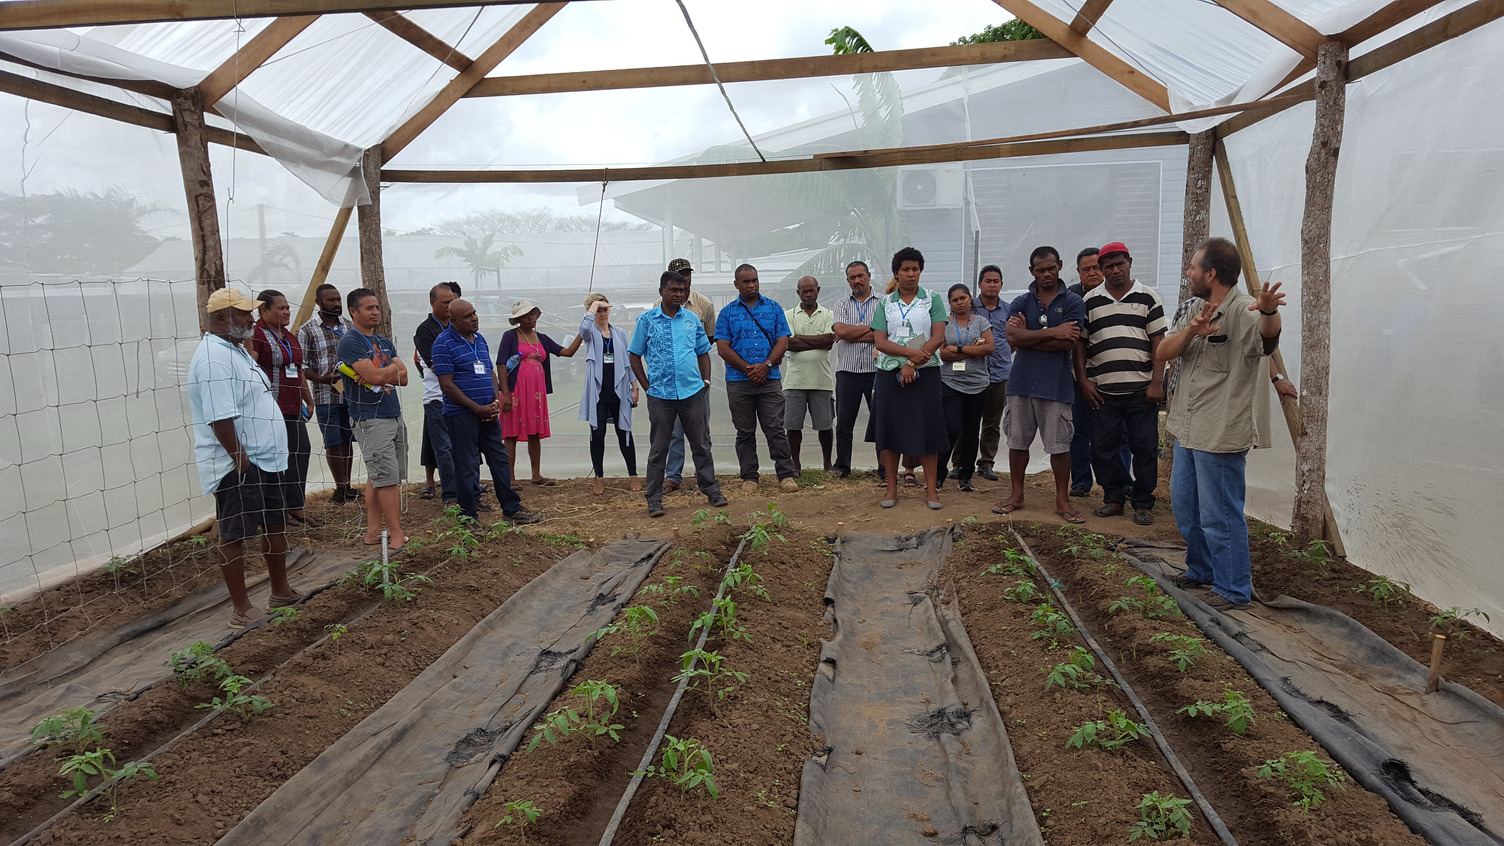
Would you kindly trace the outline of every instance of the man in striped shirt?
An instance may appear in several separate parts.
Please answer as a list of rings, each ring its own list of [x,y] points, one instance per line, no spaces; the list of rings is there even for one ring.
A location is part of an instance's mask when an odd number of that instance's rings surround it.
[[[1164,398],[1164,364],[1154,361],[1154,353],[1168,328],[1161,300],[1155,292],[1131,277],[1132,260],[1126,245],[1115,241],[1100,249],[1099,264],[1106,280],[1084,297],[1086,320],[1076,351],[1077,382],[1088,405],[1093,408],[1093,468],[1104,489],[1104,504],[1093,512],[1097,517],[1123,516],[1130,481],[1119,455],[1125,435],[1133,461],[1132,500],[1135,524],[1148,525],[1154,523],[1155,487],[1158,475],[1158,409]]]

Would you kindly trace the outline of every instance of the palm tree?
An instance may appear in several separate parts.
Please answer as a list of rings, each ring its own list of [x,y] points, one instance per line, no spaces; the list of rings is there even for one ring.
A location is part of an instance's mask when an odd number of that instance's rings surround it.
[[[497,280],[497,289],[501,288],[500,271],[510,260],[523,256],[523,251],[515,245],[508,245],[496,250],[492,249],[496,233],[488,233],[478,239],[474,236],[466,236],[462,246],[444,246],[435,251],[434,258],[455,258],[467,265],[471,270],[477,290],[479,290],[482,276],[486,273],[494,273]]]

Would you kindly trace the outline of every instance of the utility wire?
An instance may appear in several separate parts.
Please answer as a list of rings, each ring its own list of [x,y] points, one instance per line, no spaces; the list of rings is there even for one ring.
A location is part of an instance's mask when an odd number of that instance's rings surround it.
[[[711,61],[683,0],[676,1],[697,44],[713,79],[738,125],[754,151],[762,162],[768,161],[751,136],[735,108]]]
[[[589,283],[587,289],[587,293],[593,292],[593,278],[596,267],[604,206],[606,195],[608,180],[603,179],[602,184],[601,195],[595,234],[595,242],[592,256],[592,260]]]

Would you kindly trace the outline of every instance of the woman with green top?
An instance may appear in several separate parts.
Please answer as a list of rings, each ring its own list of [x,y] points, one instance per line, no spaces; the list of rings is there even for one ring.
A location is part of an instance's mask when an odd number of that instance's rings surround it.
[[[972,313],[972,297],[968,285],[958,283],[949,288],[950,319],[945,329],[945,341],[939,351],[941,360],[943,411],[952,454],[941,454],[938,475],[941,486],[946,476],[946,457],[953,458],[958,474],[958,488],[964,492],[974,491],[971,478],[977,455],[981,422],[985,407],[985,393],[990,383],[987,358],[995,349],[990,321]]]
[[[899,281],[896,291],[884,298],[871,323],[878,357],[874,390],[875,440],[885,468],[886,496],[880,503],[885,509],[897,505],[900,455],[918,455],[924,470],[928,508],[942,509],[937,492],[939,454],[949,450],[942,404],[939,348],[945,339],[946,308],[943,296],[918,286],[925,259],[917,249],[907,246],[893,255],[892,270]]]

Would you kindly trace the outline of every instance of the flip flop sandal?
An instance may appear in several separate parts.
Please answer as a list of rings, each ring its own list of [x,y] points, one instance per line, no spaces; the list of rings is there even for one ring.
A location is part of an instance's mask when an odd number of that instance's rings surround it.
[[[228,627],[235,630],[243,629],[258,621],[261,617],[252,615],[242,615],[233,611],[229,622]]]
[[[435,487],[431,485],[426,485],[421,490],[419,494],[419,499],[430,500],[435,497]]]
[[[918,488],[918,483],[915,474],[911,472],[908,472],[903,474],[903,487],[908,488]]]
[[[996,505],[991,508],[991,511],[996,514],[1005,515],[1011,514],[1017,511],[1022,510],[1023,506],[1009,503]]]
[[[556,480],[554,479],[545,477],[545,478],[535,480],[531,480],[531,484],[538,486],[551,487],[556,485]]]
[[[1071,511],[1057,511],[1056,514],[1067,523],[1072,524],[1081,524],[1085,522],[1085,518],[1078,513]]]

